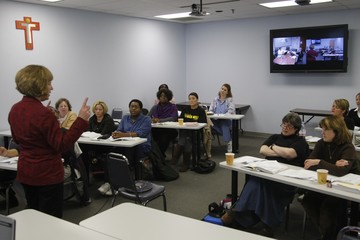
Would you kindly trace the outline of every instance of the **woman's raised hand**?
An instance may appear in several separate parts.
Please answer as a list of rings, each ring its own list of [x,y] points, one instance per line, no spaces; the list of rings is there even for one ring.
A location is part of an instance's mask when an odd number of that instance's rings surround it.
[[[91,106],[87,105],[88,97],[86,97],[79,112],[78,117],[79,117],[87,121],[89,120],[90,116],[90,107]]]

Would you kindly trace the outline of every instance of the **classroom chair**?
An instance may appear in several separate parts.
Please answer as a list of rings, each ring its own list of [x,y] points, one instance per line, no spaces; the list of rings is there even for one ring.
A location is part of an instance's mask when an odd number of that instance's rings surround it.
[[[109,153],[107,157],[107,161],[109,182],[111,187],[113,198],[111,206],[113,207],[118,194],[125,198],[132,200],[145,206],[151,201],[162,196],[163,200],[163,206],[165,212],[167,209],[165,191],[165,187],[148,181],[140,180],[135,181],[132,173],[129,167],[129,161],[124,155],[116,153]]]

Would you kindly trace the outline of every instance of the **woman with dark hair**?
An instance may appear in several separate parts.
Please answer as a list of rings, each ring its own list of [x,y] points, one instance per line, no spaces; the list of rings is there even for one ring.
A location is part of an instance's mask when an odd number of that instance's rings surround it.
[[[350,172],[359,174],[357,158],[355,149],[353,145],[351,136],[342,117],[334,116],[330,116],[321,120],[319,124],[322,129],[322,138],[316,144],[308,159],[305,161],[304,168],[310,170],[327,169],[331,175],[342,176]],[[336,236],[339,230],[346,225],[347,221],[346,212],[347,204],[346,200],[339,198],[315,192],[309,191],[304,196],[302,204],[306,212],[313,222],[318,227],[323,239],[329,240],[336,239]]]
[[[179,130],[179,140],[177,145],[176,145],[172,160],[172,164],[176,165],[178,161],[181,154],[183,154],[183,164],[179,171],[184,172],[188,170],[190,165],[190,160],[192,145],[197,143],[192,143],[191,130]],[[188,94],[189,104],[181,113],[180,118],[184,118],[184,122],[194,122],[207,123],[207,120],[205,110],[199,106],[198,99],[198,94],[194,92]]]
[[[159,103],[153,106],[150,111],[148,115],[151,117],[152,123],[157,123],[171,121],[177,121],[178,117],[178,113],[176,105],[170,102],[173,97],[172,91],[166,88],[162,88],[157,92],[157,96]],[[154,139],[157,143],[161,151],[165,155],[166,150],[170,142],[177,137],[177,129],[152,128],[152,135]]]
[[[167,84],[162,84],[158,87],[158,91],[160,91],[162,89],[166,89],[170,90]],[[174,95],[169,101],[174,104],[175,104],[175,100]],[[157,97],[154,102],[154,105],[157,105],[159,103],[159,99]]]
[[[296,187],[290,186],[284,184],[253,176],[248,176],[240,197],[231,210],[222,217],[223,224],[228,226],[235,223],[244,228],[249,228],[261,221],[263,227],[259,233],[260,234],[271,237],[273,236],[273,229],[281,224],[284,216],[285,207],[292,201],[296,191]],[[298,114],[294,113],[289,113],[282,118],[281,129],[281,133],[270,136],[263,144],[260,148],[260,152],[267,160],[275,160],[282,163],[299,166],[303,166],[304,160],[308,157],[309,147],[304,138],[299,136],[298,133],[301,128],[301,120]]]
[[[116,139],[116,138],[127,137],[136,137],[147,138],[147,142],[140,145],[139,150],[137,155],[139,159],[143,158],[147,156],[151,150],[151,121],[150,117],[142,114],[143,105],[141,101],[137,99],[132,99],[129,104],[129,109],[130,115],[125,115],[119,125],[116,131],[112,133],[112,137]]]
[[[115,139],[125,137],[136,137],[147,138],[147,141],[139,146],[137,149],[137,159],[142,159],[148,156],[151,150],[151,120],[149,116],[146,116],[142,114],[143,105],[141,101],[137,99],[132,99],[129,103],[129,110],[130,114],[123,117],[117,129],[111,136]],[[112,192],[110,188],[110,184],[108,182],[108,176],[105,168],[105,183],[100,187],[98,189],[101,194],[108,195],[112,195]],[[111,151],[117,151],[115,148]]]
[[[68,99],[64,98],[60,98],[55,104],[55,109],[57,110],[58,114],[58,118],[60,125],[60,127],[65,129],[69,129],[73,123],[76,119],[77,118],[77,114],[74,112],[72,112],[72,107]]]
[[[213,100],[210,106],[209,111],[214,113],[215,114],[235,114],[235,106],[233,102],[232,97],[231,87],[230,85],[226,83],[227,84],[223,84],[219,92],[217,97]],[[227,143],[227,152],[232,152],[232,140],[230,131],[231,125],[231,120],[223,119],[212,119],[213,125],[213,129],[218,133],[223,136],[223,140]]]
[[[59,123],[52,111],[42,104],[41,102],[49,99],[50,94],[53,88],[52,85],[53,75],[46,67],[38,65],[29,65],[19,71],[16,75],[15,80],[17,90],[24,95],[21,101],[13,105],[9,114],[9,121],[14,142],[18,144],[20,149],[17,172],[17,180],[22,184],[24,189],[28,207],[57,217],[61,218],[63,214],[63,192],[64,170],[61,158],[61,154],[71,149],[76,141],[87,128],[90,114],[90,108],[87,104],[87,97],[83,103],[77,118],[65,135],[59,126]]]

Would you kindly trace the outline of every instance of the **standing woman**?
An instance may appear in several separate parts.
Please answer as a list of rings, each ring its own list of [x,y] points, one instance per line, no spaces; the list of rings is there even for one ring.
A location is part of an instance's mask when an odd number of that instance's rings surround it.
[[[157,97],[159,101],[159,103],[153,106],[150,111],[148,115],[151,117],[152,123],[157,123],[171,121],[177,121],[178,117],[178,113],[176,105],[169,101],[173,98],[173,94],[171,90],[165,88],[161,88],[157,93]],[[158,145],[160,150],[164,156],[170,142],[177,137],[178,134],[176,129],[152,128],[152,136]]]
[[[69,129],[76,119],[77,118],[77,114],[74,112],[72,112],[72,107],[68,99],[64,98],[61,98],[56,102],[55,107],[56,109],[59,113],[59,117],[58,119],[60,124],[60,128]]]
[[[309,157],[304,164],[304,168],[312,170],[321,169],[327,169],[331,175],[342,176],[350,172],[358,173],[357,168],[358,167],[355,149],[351,141],[351,136],[346,126],[344,120],[340,117],[334,116],[330,116],[321,120],[319,124],[322,129],[322,139],[317,142]],[[336,235],[339,230],[346,225],[346,210],[347,204],[346,200],[331,196],[315,192],[309,191],[304,196],[302,204],[307,214],[318,227],[323,239],[329,240],[336,239]]]
[[[50,94],[53,89],[52,85],[53,75],[46,67],[38,65],[29,65],[17,72],[15,79],[16,88],[20,93],[24,95],[21,101],[13,105],[9,114],[9,122],[13,139],[15,143],[19,144],[20,150],[17,173],[17,179],[23,186],[27,202],[29,208],[34,209],[61,218],[63,214],[63,187],[64,171],[63,164],[61,160],[61,153],[65,152],[71,149],[79,137],[88,128],[88,121],[90,114],[90,108],[87,104],[87,97],[83,103],[78,117],[75,121],[70,129],[64,134],[60,128],[58,121],[51,110],[44,106],[41,102],[49,99]]]
[[[183,164],[179,171],[184,172],[188,170],[190,165],[190,160],[192,145],[197,144],[192,141],[192,130],[179,130],[179,139],[178,143],[175,148],[175,151],[173,155],[172,164],[176,165],[182,152],[183,154]],[[184,122],[192,122],[207,123],[207,119],[206,114],[204,109],[199,106],[198,99],[198,94],[194,92],[191,92],[188,97],[189,101],[189,105],[181,113],[180,118],[184,118]]]
[[[349,109],[349,104],[348,100],[344,99],[337,99],[335,100],[334,101],[331,110],[333,115],[336,116],[340,117],[344,120],[346,125],[349,130],[354,130],[354,121],[353,119],[348,117]]]
[[[210,106],[209,111],[214,113],[215,114],[235,114],[235,106],[232,100],[232,96],[231,87],[229,84],[225,83],[226,84],[223,84],[219,92],[217,97],[213,100]],[[223,119],[212,119],[213,125],[213,129],[218,133],[223,136],[224,141],[227,143],[227,152],[232,152],[232,140],[230,131],[231,125],[231,120]]]
[[[348,117],[352,119],[353,119],[354,123],[355,126],[360,127],[360,93],[359,93],[357,94],[356,95],[356,103],[357,107],[350,110],[348,114]]]

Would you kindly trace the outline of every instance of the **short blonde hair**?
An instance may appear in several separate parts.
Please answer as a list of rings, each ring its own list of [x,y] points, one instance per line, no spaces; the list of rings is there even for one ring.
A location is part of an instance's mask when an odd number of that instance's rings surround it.
[[[43,66],[39,65],[28,65],[17,72],[15,77],[16,87],[17,90],[24,95],[34,97],[40,97],[48,94],[48,84],[53,80],[53,76],[49,69]]]
[[[105,102],[104,102],[100,100],[99,100],[95,102],[92,107],[92,112],[95,113],[95,109],[97,105],[103,106],[102,107],[104,111],[104,115],[105,114],[108,112],[108,108]]]

